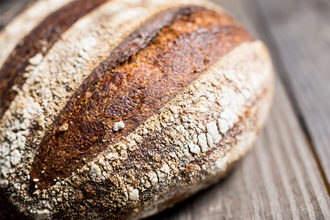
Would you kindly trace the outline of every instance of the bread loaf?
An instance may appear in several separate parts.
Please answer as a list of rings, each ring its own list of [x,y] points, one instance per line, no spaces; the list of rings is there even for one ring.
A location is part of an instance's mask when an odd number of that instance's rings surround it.
[[[199,0],[40,0],[33,3],[0,32],[0,133],[0,183],[1,201],[21,216],[42,219],[137,219],[152,215],[173,205],[222,178],[230,169],[250,148],[267,115],[273,93],[273,72],[270,57],[263,43],[251,36],[218,6]]]

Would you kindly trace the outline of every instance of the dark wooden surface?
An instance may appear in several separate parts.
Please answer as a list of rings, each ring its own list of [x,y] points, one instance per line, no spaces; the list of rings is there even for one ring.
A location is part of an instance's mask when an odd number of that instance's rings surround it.
[[[165,211],[149,219],[193,220],[206,219],[330,219],[330,189],[329,185],[330,175],[330,6],[330,0],[212,0],[221,5],[249,29],[254,36],[263,40],[270,49],[277,73],[276,82],[276,93],[270,117],[253,150],[240,162],[236,168],[226,179],[169,210]],[[28,0],[8,0],[0,2],[0,26],[7,23],[11,17],[21,10]]]

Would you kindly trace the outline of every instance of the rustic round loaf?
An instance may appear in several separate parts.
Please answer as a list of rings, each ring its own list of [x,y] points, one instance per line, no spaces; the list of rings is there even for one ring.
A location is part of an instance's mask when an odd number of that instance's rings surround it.
[[[169,207],[217,181],[227,173],[234,163],[248,151],[265,121],[273,94],[273,70],[268,52],[262,42],[255,40],[236,22],[218,6],[199,0],[40,0],[32,3],[0,32],[0,189],[2,207],[18,216],[42,219],[133,219],[146,217]],[[11,217],[3,211],[0,211],[4,216]]]

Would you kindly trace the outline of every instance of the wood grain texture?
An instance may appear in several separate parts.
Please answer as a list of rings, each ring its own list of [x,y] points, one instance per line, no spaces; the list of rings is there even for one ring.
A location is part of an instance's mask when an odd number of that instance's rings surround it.
[[[330,180],[330,128],[329,124],[330,118],[330,87],[329,89],[330,75],[330,1],[322,0],[281,0],[277,1],[267,0],[249,0],[250,4],[256,5],[260,22],[259,24],[265,33],[268,41],[271,45],[275,62],[278,64],[280,74],[284,82],[294,104],[295,109],[313,145],[327,179],[328,185]]]
[[[330,36],[329,21],[329,1],[321,0],[281,0],[277,1],[267,0],[213,0],[225,7],[247,27],[255,36],[260,37],[268,43],[275,60],[276,68],[282,80],[277,79],[276,93],[272,111],[266,127],[260,136],[254,148],[230,175],[218,184],[211,188],[199,193],[185,202],[150,219],[175,219],[179,220],[210,219],[330,219],[330,209],[328,181],[323,177],[317,160],[321,161],[321,166],[329,181],[330,165],[329,155],[330,131],[329,122],[330,116],[329,87],[329,44]],[[316,158],[313,154],[313,150],[317,151]]]

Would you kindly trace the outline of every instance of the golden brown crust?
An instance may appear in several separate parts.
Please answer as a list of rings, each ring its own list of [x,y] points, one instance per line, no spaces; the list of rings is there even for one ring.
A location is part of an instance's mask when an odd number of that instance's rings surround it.
[[[108,0],[76,0],[55,11],[48,16],[26,36],[21,41],[12,52],[3,65],[0,70],[0,118],[1,118],[17,94],[16,90],[22,87],[26,79],[24,73],[29,64],[35,65],[35,62],[40,62],[43,56],[45,56],[52,46],[60,39],[62,34],[74,23],[82,17]]]
[[[232,41],[240,41],[244,36],[233,37],[240,27],[227,17],[220,7],[198,0],[113,0],[103,5],[75,23],[50,50],[39,64],[29,70],[27,80],[0,121],[0,183],[0,187],[6,194],[5,200],[27,216],[34,218],[106,219],[137,218],[148,216],[168,207],[214,182],[224,175],[236,161],[244,155],[251,146],[257,131],[263,123],[269,107],[272,90],[272,75],[271,64],[267,51],[261,42],[244,40],[233,47]],[[106,127],[109,135],[99,134],[106,137],[102,152],[95,146],[97,154],[72,171],[69,176],[59,179],[49,187],[38,187],[39,176],[30,176],[31,169],[42,140],[48,134],[58,133],[62,134],[70,130],[70,124],[58,115],[68,109],[67,104],[77,108],[66,114],[68,121],[74,118],[71,114],[81,114],[83,120],[85,111],[77,109],[86,106],[96,111],[87,115],[93,119],[107,122],[110,126]],[[187,14],[178,12],[186,3],[200,5],[210,10],[196,9]],[[113,119],[103,117],[101,98],[111,104],[108,113],[118,117]],[[223,26],[234,24],[234,28],[218,28],[211,10],[217,10]],[[223,37],[223,47],[229,50],[223,54],[217,49],[215,36]],[[144,22],[161,15],[164,22],[153,26]],[[147,32],[152,34],[133,32],[144,24],[149,27]],[[95,88],[94,93],[88,92],[93,81],[106,86]],[[23,34],[19,36],[0,56],[4,57]],[[177,11],[177,16],[165,16],[165,10]],[[17,24],[5,28],[14,29],[25,23],[19,18]],[[79,100],[78,93],[86,95],[81,97],[88,105],[83,106]],[[169,76],[164,80],[159,82],[152,77]],[[129,98],[133,99],[132,106],[123,101]],[[88,78],[95,68],[101,71]],[[142,93],[136,93],[134,89],[142,87]],[[109,89],[119,87],[116,94]],[[76,120],[75,124],[84,127],[82,123]],[[96,68],[104,60],[106,65]],[[111,71],[102,71],[103,67],[108,67]],[[226,33],[233,36],[226,40]],[[144,105],[137,101],[138,98],[144,101]],[[30,22],[34,26],[41,21],[36,22]],[[108,97],[105,93],[113,98],[110,102]],[[221,30],[220,34],[216,32],[217,28]],[[211,60],[204,63],[204,58]],[[117,109],[113,106],[126,107]],[[209,32],[204,33],[202,27]],[[123,41],[131,42],[125,45]],[[98,118],[97,111],[102,117]]]
[[[82,199],[78,199],[68,206],[62,206],[63,210],[57,213],[53,218],[60,219],[67,218],[73,216],[66,216],[68,212],[64,210],[73,208],[84,207],[91,210],[84,210],[87,212],[105,213],[106,218],[115,219],[127,219],[132,218],[132,213],[135,214],[136,210],[142,210],[150,208],[154,204],[147,204],[154,199],[154,195],[159,195],[167,199],[155,206],[158,212],[174,205],[192,195],[187,189],[193,186],[204,188],[216,182],[228,173],[229,169],[216,178],[206,170],[201,170],[199,168],[213,160],[217,152],[222,151],[231,151],[238,143],[238,136],[247,131],[253,129],[257,129],[257,109],[251,106],[249,107],[234,125],[227,133],[227,134],[222,140],[207,151],[204,155],[199,157],[185,165],[185,169],[177,173],[175,178],[168,182],[166,186],[161,184],[144,194],[139,204],[131,203],[121,207],[120,198],[125,196],[118,194],[118,188],[116,180],[111,178],[98,182],[79,182],[76,186],[77,190],[77,194],[81,193]],[[113,166],[113,174],[122,173],[143,173],[148,169],[138,164],[142,164],[146,161],[150,162],[155,159],[155,155],[159,156],[159,160],[166,161],[171,161],[171,152],[175,151],[173,145],[168,143],[166,132],[153,132],[144,138],[133,153],[129,154],[126,163],[119,166]],[[74,218],[83,218],[77,210],[71,211],[69,215],[75,214]],[[253,104],[257,103],[267,95],[266,90]],[[86,199],[93,199],[94,206],[86,205]],[[112,200],[105,196],[101,196],[110,193]],[[201,177],[209,177],[207,181]],[[111,213],[107,210],[111,207]],[[230,164],[231,169],[234,164]],[[207,186],[200,187],[205,184]],[[193,175],[190,173],[196,173]]]
[[[250,147],[255,135],[260,128],[260,113],[264,110],[268,110],[268,100],[272,95],[272,88],[268,89],[263,89],[248,106],[235,124],[228,130],[219,143],[212,146],[202,154],[198,154],[188,164],[184,162],[172,155],[178,153],[177,146],[172,143],[176,140],[169,140],[168,131],[172,128],[164,128],[160,131],[151,132],[146,135],[139,142],[133,151],[127,155],[124,163],[114,160],[112,163],[112,168],[110,177],[99,181],[86,181],[82,180],[75,183],[74,199],[71,199],[71,205],[65,203],[61,205],[60,210],[54,217],[60,219],[69,217],[78,218],[89,218],[84,214],[93,212],[102,213],[104,218],[117,219],[130,219],[141,218],[141,214],[145,215],[146,210],[154,209],[158,212],[166,208],[170,207],[194,193],[214,183],[227,174],[234,164]],[[122,201],[125,201],[125,196],[119,188],[126,186],[126,181],[131,178],[131,175],[136,175],[136,178],[150,172],[150,168],[157,172],[158,183],[143,192],[140,186],[140,199],[136,202],[128,201],[123,204]],[[168,164],[169,171],[163,170],[158,167],[159,163],[163,163]],[[223,162],[219,154],[223,154],[226,157],[231,158],[229,163]],[[126,174],[128,178],[120,180],[115,177]],[[182,169],[176,171],[171,169],[182,166]],[[167,176],[166,180],[161,180],[161,175]],[[137,185],[141,184],[139,179],[135,179]],[[246,149],[239,149],[241,144]],[[245,138],[246,134],[252,136]],[[175,172],[175,175],[171,175],[171,172]],[[85,210],[79,213],[79,209]],[[222,171],[213,172],[218,169]]]
[[[220,15],[213,11],[200,7],[190,6],[169,10],[160,14],[142,26],[130,36],[103,62],[94,70],[90,76],[81,86],[59,115],[53,126],[53,129],[49,131],[42,142],[31,171],[31,179],[40,179],[37,183],[39,188],[43,189],[53,184],[55,179],[61,179],[68,176],[77,169],[94,158],[110,144],[116,142],[122,137],[130,133],[180,92],[195,79],[208,67],[233,48],[243,42],[251,40],[250,36],[227,15]],[[123,123],[125,127],[118,131],[115,123]],[[158,36],[154,37],[159,32]]]
[[[247,108],[243,114],[239,118],[237,122],[226,133],[226,134],[219,143],[215,144],[213,147],[208,149],[203,156],[198,157],[186,165],[186,169],[179,173],[177,177],[180,181],[179,185],[173,182],[167,186],[173,193],[169,193],[173,196],[168,196],[168,191],[159,197],[166,197],[166,199],[155,207],[159,212],[180,202],[187,198],[196,192],[197,190],[190,191],[189,188],[199,188],[199,190],[207,187],[217,182],[231,171],[237,160],[236,158],[232,163],[229,163],[227,168],[215,175],[214,174],[210,174],[208,170],[200,170],[198,169],[216,158],[215,154],[219,151],[229,152],[234,150],[240,143],[239,137],[246,132],[251,132],[252,129],[255,133],[259,131],[258,122],[260,119],[258,114],[260,113],[256,106],[260,107],[264,104],[264,100],[271,96],[272,92],[270,89],[264,89],[252,103]],[[170,149],[167,152],[158,148],[161,146],[160,142],[166,139],[166,134],[162,133],[152,133],[145,138],[135,152],[129,156],[129,164],[124,164],[127,165],[118,169],[129,170],[136,164],[141,163],[141,160],[156,152],[161,155],[163,161],[167,161],[171,160],[168,154],[172,150],[170,146],[166,146]],[[152,199],[152,194],[147,194],[144,198],[144,200]],[[143,167],[142,169],[136,172],[143,172]],[[145,209],[149,207],[142,207],[139,209]],[[195,176],[190,174],[195,171]]]

